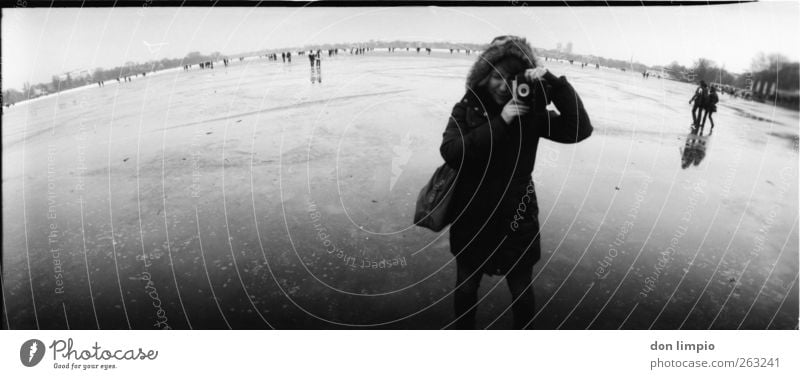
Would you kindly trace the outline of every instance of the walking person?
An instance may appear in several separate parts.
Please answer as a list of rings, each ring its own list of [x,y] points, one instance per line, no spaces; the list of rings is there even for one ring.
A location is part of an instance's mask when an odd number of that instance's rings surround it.
[[[321,74],[320,67],[321,55],[321,51],[318,50],[316,54],[311,50],[308,55],[309,59],[310,65],[311,80],[312,84],[316,82],[321,82]]]
[[[309,58],[310,66],[310,79],[313,85],[314,82],[315,84],[315,56],[313,52],[314,51],[309,51],[308,58]]]
[[[692,110],[693,123],[693,127],[696,128],[699,126],[704,107],[708,97],[707,85],[705,81],[701,80],[699,85],[689,103],[694,104]]]
[[[719,100],[717,93],[716,88],[712,86],[709,93],[707,102],[705,106],[705,113],[702,124],[701,129],[705,124],[706,115],[711,124],[711,128],[709,134],[713,133],[714,123],[713,116],[712,118],[713,113],[717,112],[717,104]]]
[[[314,53],[310,51],[308,55],[308,57],[310,62],[311,68],[314,68],[315,62],[315,55]]]
[[[515,328],[523,328],[529,325],[535,313],[535,303],[532,285],[532,268],[541,256],[539,235],[538,206],[531,176],[534,166],[538,142],[541,137],[563,143],[577,143],[590,136],[593,129],[581,100],[565,77],[556,77],[534,59],[533,50],[524,38],[513,36],[502,36],[494,39],[473,65],[467,78],[466,91],[461,100],[455,105],[443,136],[440,152],[448,166],[459,171],[450,205],[455,217],[450,229],[450,250],[456,256],[455,327],[461,329],[475,328],[478,289],[483,275],[504,275],[511,294]],[[530,82],[543,80],[551,89],[549,97],[560,113],[548,112],[543,104],[534,106],[512,98],[509,80],[522,72]]]
[[[315,60],[316,70],[316,79],[318,83],[322,83],[321,66],[321,56],[318,50],[317,56]]]

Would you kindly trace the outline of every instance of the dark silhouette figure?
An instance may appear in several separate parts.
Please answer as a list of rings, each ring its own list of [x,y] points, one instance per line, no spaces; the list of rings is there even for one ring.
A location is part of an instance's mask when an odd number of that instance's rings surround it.
[[[708,98],[708,92],[707,85],[705,81],[701,80],[699,86],[696,90],[693,96],[689,102],[694,104],[692,109],[693,127],[697,127],[700,123],[704,108]]]
[[[716,89],[713,85],[710,89],[710,92],[708,96],[707,102],[705,105],[705,112],[702,123],[701,127],[704,127],[706,118],[706,115],[711,124],[711,128],[709,134],[713,133],[714,123],[713,116],[712,118],[713,113],[717,111],[717,104],[719,100]]]
[[[311,80],[312,84],[316,82],[321,83],[321,51],[318,50],[316,54],[311,50],[308,55],[310,64],[311,76]]]
[[[309,61],[312,68],[315,66],[315,54],[313,52],[308,54]]]

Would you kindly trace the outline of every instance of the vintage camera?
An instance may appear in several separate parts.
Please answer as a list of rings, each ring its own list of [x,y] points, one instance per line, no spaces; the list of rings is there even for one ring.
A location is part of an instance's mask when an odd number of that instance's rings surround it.
[[[523,73],[518,75],[513,78],[511,84],[512,94],[512,98],[527,104],[531,105],[534,110],[543,111],[551,101],[550,90],[550,86],[546,80],[542,79],[536,80],[533,82],[529,82]]]

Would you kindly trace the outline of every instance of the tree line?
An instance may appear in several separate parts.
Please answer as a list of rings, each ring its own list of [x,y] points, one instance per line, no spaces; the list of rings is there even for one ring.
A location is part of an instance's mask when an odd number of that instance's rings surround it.
[[[777,89],[784,91],[796,91],[800,86],[800,63],[791,61],[780,53],[766,54],[762,52],[756,55],[751,62],[750,75],[731,73],[710,59],[699,57],[690,68],[674,62],[662,68],[672,73],[673,80],[694,81],[704,80],[709,83],[714,83],[745,89],[751,81],[775,82]],[[50,82],[32,85],[26,82],[21,90],[9,89],[3,92],[3,104],[13,103],[42,95],[79,87],[103,81],[110,81],[149,72],[196,64],[205,61],[219,61],[225,56],[219,52],[204,54],[194,51],[181,58],[154,60],[143,63],[127,62],[123,65],[108,69],[97,68],[91,74],[72,77],[69,73],[64,76],[53,75]],[[377,41],[371,40],[366,42],[305,45],[301,48],[267,49],[234,55],[234,57],[259,56],[269,53],[284,51],[300,51],[312,49],[346,49],[356,46],[376,49],[389,47],[414,49],[418,47],[440,49],[467,49],[475,51],[486,49],[487,45],[466,43],[410,41]],[[598,57],[536,49],[536,53],[567,59],[571,59],[613,68],[641,72],[649,70],[661,70],[662,66],[648,66],[641,63]],[[685,75],[690,72],[694,75]]]
[[[35,98],[45,94],[54,93],[100,82],[111,81],[139,75],[143,73],[149,73],[161,70],[195,64],[205,61],[215,61],[223,58],[223,54],[216,52],[206,55],[199,52],[190,52],[183,58],[166,58],[159,60],[154,60],[143,63],[127,62],[123,65],[108,69],[97,68],[88,75],[82,75],[74,77],[69,73],[63,75],[53,75],[50,82],[34,84],[24,83],[22,90],[8,89],[3,92],[3,104],[12,104],[23,100]]]
[[[800,88],[800,62],[793,62],[783,55],[775,53],[767,54],[760,52],[752,59],[749,72],[742,74],[734,74],[729,72],[712,60],[705,58],[698,58],[691,67],[686,67],[674,62],[664,68],[676,72],[693,72],[695,81],[703,80],[709,83],[714,83],[741,88],[747,88],[749,80],[754,81],[775,82],[778,89],[792,91]]]

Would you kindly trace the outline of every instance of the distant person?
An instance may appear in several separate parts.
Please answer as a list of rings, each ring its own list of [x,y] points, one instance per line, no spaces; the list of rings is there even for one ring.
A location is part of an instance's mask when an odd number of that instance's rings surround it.
[[[283,63],[286,63],[286,56],[285,52],[283,52],[281,53],[282,57]]]
[[[291,63],[291,52],[287,52],[286,56],[288,63]]]
[[[310,72],[311,76],[310,77],[312,84],[318,81],[322,82],[319,73],[320,52],[315,53],[311,50],[308,55],[310,64]]]
[[[704,107],[708,97],[707,85],[705,81],[701,80],[699,85],[689,102],[691,104],[693,103],[692,113],[693,121],[693,127],[698,127],[700,123]]]
[[[315,61],[316,69],[316,79],[318,83],[322,83],[321,68],[321,57],[318,52],[318,54]]]
[[[504,275],[511,294],[515,329],[527,327],[534,315],[535,303],[532,287],[532,268],[541,256],[539,234],[538,205],[531,177],[539,139],[544,138],[563,143],[576,143],[589,137],[593,129],[581,99],[565,77],[557,77],[544,68],[541,61],[534,61],[533,49],[523,37],[503,36],[494,39],[473,64],[466,81],[466,92],[454,107],[443,136],[440,152],[448,166],[459,171],[452,197],[450,211],[457,215],[450,229],[450,248],[456,259],[455,326],[460,329],[475,328],[478,289],[483,275]],[[551,89],[549,98],[560,113],[546,110],[544,102],[535,105],[514,100],[507,81],[521,73],[530,82],[544,81]]]
[[[705,106],[705,113],[702,124],[703,128],[705,124],[705,119],[707,115],[709,122],[710,120],[711,128],[709,135],[713,133],[714,121],[712,116],[714,112],[717,112],[717,104],[719,100],[717,93],[716,88],[712,86],[709,93],[707,102]]]

